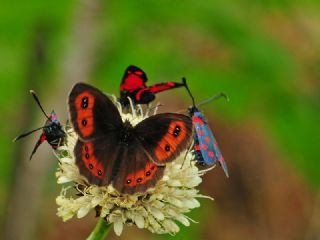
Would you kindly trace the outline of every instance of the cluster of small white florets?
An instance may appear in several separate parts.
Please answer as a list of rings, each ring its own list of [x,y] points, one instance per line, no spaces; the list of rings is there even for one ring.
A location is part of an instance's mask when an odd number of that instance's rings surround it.
[[[85,216],[92,210],[95,210],[101,218],[103,218],[109,223],[113,223],[115,233],[119,235],[122,233],[124,225],[135,225],[139,228],[145,228],[154,233],[162,234],[165,233],[176,234],[179,230],[177,221],[189,227],[191,219],[184,214],[201,205],[197,198],[211,198],[200,194],[196,188],[202,181],[201,177],[207,170],[199,170],[195,164],[194,159],[194,155],[192,152],[184,153],[174,161],[166,165],[164,176],[156,185],[154,188],[149,189],[144,193],[139,193],[128,195],[118,193],[111,185],[102,187],[94,185],[90,185],[80,173],[75,163],[75,159],[73,151],[77,139],[77,135],[72,129],[68,129],[65,144],[59,147],[56,153],[59,160],[59,167],[56,173],[58,183],[63,185],[61,193],[56,200],[58,207],[57,215],[66,221],[76,215],[79,219]],[[123,120],[127,119],[134,125],[146,118],[148,114],[143,114],[142,109],[132,109],[132,114],[123,113],[120,105],[117,105],[120,113]]]

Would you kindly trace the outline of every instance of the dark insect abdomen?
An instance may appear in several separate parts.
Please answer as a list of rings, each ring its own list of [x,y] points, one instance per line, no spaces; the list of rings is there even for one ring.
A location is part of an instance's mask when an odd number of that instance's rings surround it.
[[[65,133],[62,129],[61,125],[54,122],[50,122],[44,130],[47,142],[55,149],[60,145],[63,143],[65,137]]]

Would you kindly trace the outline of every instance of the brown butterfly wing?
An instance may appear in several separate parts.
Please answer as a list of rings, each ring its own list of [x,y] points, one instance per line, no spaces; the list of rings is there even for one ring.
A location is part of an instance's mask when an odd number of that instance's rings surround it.
[[[150,117],[144,120],[138,124],[135,128],[135,133],[146,153],[151,156],[153,161],[158,165],[164,165],[169,162],[173,161],[182,151],[186,149],[189,143],[191,142],[193,133],[193,127],[191,118],[185,115],[172,113],[162,113]]]
[[[112,180],[114,172],[113,172],[117,162],[120,155],[119,135],[115,132],[111,132],[108,137],[97,139],[92,141],[88,141],[84,142],[80,140],[78,140],[74,149],[74,153],[76,158],[76,164],[79,168],[80,174],[86,177],[89,183],[94,184],[100,186],[104,186],[110,184]]]
[[[142,146],[138,139],[134,138],[127,146],[122,148],[122,152],[121,161],[118,165],[118,169],[115,169],[117,172],[116,176],[113,181],[113,186],[120,192],[126,194],[131,194],[139,192],[144,192],[148,189],[154,187],[159,180],[163,177],[165,166],[158,166],[153,162],[148,154],[144,151]]]
[[[83,83],[76,83],[70,92],[68,101],[69,107],[70,118],[73,126],[75,130],[79,136],[83,141],[91,140],[106,136],[109,132],[121,128],[123,125],[119,112],[115,106],[109,98],[98,89],[90,85]]]

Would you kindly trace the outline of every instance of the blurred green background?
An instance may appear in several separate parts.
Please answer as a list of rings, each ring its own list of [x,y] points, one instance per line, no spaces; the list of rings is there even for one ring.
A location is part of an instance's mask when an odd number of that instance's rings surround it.
[[[202,108],[210,122],[230,170],[230,179],[225,178],[221,169],[217,168],[207,174],[201,187],[202,193],[213,196],[215,201],[204,200],[200,208],[191,212],[189,216],[199,222],[187,228],[181,226],[181,232],[175,236],[158,236],[132,227],[125,229],[121,239],[320,239],[320,165],[319,156],[320,130],[319,124],[320,116],[320,4],[317,0],[302,1],[276,0],[220,1],[107,1],[89,0],[67,1],[49,1],[31,0],[26,2],[20,1],[5,1],[0,6],[0,87],[1,105],[0,150],[0,226],[4,235],[3,239],[85,239],[97,220],[92,215],[64,223],[56,216],[55,198],[61,189],[56,185],[54,172],[58,164],[47,144],[43,144],[30,163],[28,159],[39,133],[13,144],[12,139],[20,133],[41,126],[45,120],[27,90],[34,89],[40,97],[47,112],[54,108],[63,123],[67,119],[66,97],[73,83],[80,81],[90,82],[107,92],[118,94],[119,86],[124,69],[131,64],[141,67],[148,75],[150,84],[166,81],[178,81],[185,75],[198,102],[224,90],[230,97],[230,102],[219,100]],[[165,110],[176,111],[186,107],[191,103],[184,89],[159,94],[157,100],[165,103]]]

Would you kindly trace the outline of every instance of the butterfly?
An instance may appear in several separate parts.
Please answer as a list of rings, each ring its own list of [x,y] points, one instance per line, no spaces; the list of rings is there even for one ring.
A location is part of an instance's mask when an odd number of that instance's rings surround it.
[[[194,126],[194,145],[195,157],[198,164],[203,165],[212,165],[218,162],[222,168],[226,176],[229,177],[228,170],[226,163],[221,153],[220,149],[216,140],[210,128],[206,119],[203,114],[198,108],[200,106],[223,96],[227,98],[227,97],[223,92],[201,103],[196,106],[195,103],[194,98],[186,82],[185,78],[182,79],[188,92],[192,100],[193,105],[188,109],[191,118]]]
[[[53,110],[50,115],[51,116],[48,116],[41,105],[41,104],[36,94],[33,90],[30,90],[30,92],[34,98],[43,113],[46,117],[47,119],[44,126],[20,135],[13,140],[14,142],[31,134],[32,133],[42,129],[43,130],[30,156],[30,161],[38,148],[44,141],[47,141],[55,151],[59,145],[59,144],[63,143],[65,137],[65,133],[58,119],[56,114]]]
[[[127,106],[129,103],[128,97],[130,97],[132,101],[136,104],[148,104],[155,99],[155,94],[163,91],[180,87],[184,86],[183,83],[171,82],[161,83],[150,86],[146,86],[146,83],[148,80],[146,73],[143,70],[136,66],[130,65],[125,71],[120,87],[120,102],[123,106]]]
[[[193,132],[192,120],[189,116],[173,113],[164,113],[151,116],[143,120],[134,126],[127,120],[123,121],[118,110],[111,100],[103,93],[98,89],[90,85],[83,83],[77,83],[70,92],[68,100],[70,119],[74,129],[78,136],[74,151],[75,159],[81,175],[87,178],[88,182],[100,186],[105,186],[110,184],[121,193],[126,194],[131,194],[139,192],[144,192],[148,189],[155,186],[158,181],[162,178],[166,163],[173,161],[182,151],[186,149],[192,138]]]

